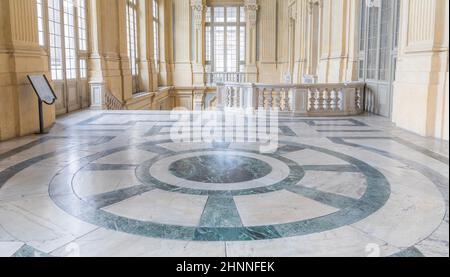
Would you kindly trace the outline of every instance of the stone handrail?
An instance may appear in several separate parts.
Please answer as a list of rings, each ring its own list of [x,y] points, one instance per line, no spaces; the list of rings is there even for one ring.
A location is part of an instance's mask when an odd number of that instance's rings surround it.
[[[218,109],[242,109],[251,110],[264,109],[262,110],[276,109],[282,112],[286,112],[300,115],[315,116],[325,116],[356,115],[364,112],[364,100],[365,84],[360,82],[328,84],[268,84],[246,83],[228,83],[217,83],[217,89]]]
[[[111,93],[109,91],[105,91],[104,94],[104,108],[107,110],[127,110],[127,109],[126,105]]]
[[[242,72],[208,72],[210,73],[206,73],[206,80],[207,84],[212,85],[219,83],[228,82],[237,82],[241,83],[246,81],[247,74]]]

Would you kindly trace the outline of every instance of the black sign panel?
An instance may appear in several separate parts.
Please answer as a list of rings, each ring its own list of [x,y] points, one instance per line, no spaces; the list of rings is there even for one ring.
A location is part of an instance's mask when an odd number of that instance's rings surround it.
[[[50,105],[54,104],[57,98],[45,75],[28,75],[28,79],[29,79],[37,95],[41,101],[49,105]]]

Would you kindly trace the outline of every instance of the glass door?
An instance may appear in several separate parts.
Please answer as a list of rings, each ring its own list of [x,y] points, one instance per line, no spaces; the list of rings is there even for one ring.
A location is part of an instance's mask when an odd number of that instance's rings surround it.
[[[400,0],[381,0],[377,1],[365,0],[361,0],[360,22],[360,43],[359,78],[367,83],[366,98],[366,110],[385,117],[391,117],[392,109],[392,87],[395,76],[396,60],[395,55],[397,47],[395,45],[398,41],[398,28],[400,12]]]

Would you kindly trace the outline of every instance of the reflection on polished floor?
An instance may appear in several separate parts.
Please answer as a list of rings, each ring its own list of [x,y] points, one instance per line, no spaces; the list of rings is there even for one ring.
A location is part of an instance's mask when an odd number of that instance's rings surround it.
[[[83,111],[59,119],[50,134],[41,137],[33,136],[0,143],[0,256],[291,256],[449,256],[449,225],[448,218],[449,170],[448,143],[420,137],[393,127],[386,119],[373,116],[345,118],[301,118],[281,117],[279,121],[279,147],[271,153],[260,152],[258,143],[245,141],[173,142],[169,133],[174,123],[167,112],[124,112]]]

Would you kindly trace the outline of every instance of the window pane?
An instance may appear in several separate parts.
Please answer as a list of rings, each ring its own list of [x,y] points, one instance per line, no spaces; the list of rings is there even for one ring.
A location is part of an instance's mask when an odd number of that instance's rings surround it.
[[[391,30],[390,29],[390,24],[392,12],[392,5],[391,1],[382,1],[381,16],[381,22],[380,43],[379,66],[379,79],[385,81],[389,79],[389,64],[391,56],[390,37]]]
[[[50,68],[53,81],[54,80],[63,80],[63,63],[62,56],[61,39],[62,41],[61,32],[61,19],[59,15],[61,11],[60,0],[48,0],[49,28],[49,39],[50,61]]]
[[[400,18],[401,0],[397,0],[396,5],[395,25],[395,28],[394,47],[397,48],[399,44],[399,40],[400,22]]]
[[[368,35],[367,52],[367,79],[377,79],[377,66],[378,34],[378,23],[379,7],[370,7],[369,18]]]
[[[246,20],[246,16],[245,7],[240,7],[240,20],[241,22],[245,22]]]
[[[206,32],[205,36],[206,46],[206,61],[209,62],[211,61],[211,28],[210,26],[206,26]]]
[[[87,51],[87,32],[86,25],[87,27],[86,14],[86,0],[78,0],[78,31],[79,39],[78,37],[79,43],[79,50],[83,51]]]
[[[223,7],[216,7],[214,10],[214,21],[217,22],[225,22],[225,8]]]
[[[64,16],[65,48],[65,53],[66,79],[76,79],[76,74],[77,68],[76,61],[75,34],[74,17],[75,15],[73,2],[69,0],[64,0]]]
[[[226,52],[227,59],[227,63],[226,61],[227,67],[227,72],[237,72],[237,35],[236,28],[235,26],[231,27],[231,26],[227,28],[227,54]]]
[[[227,10],[227,22],[233,23],[237,21],[237,7],[228,7]]]
[[[130,62],[130,66],[132,75],[134,76],[138,75],[137,58],[137,15],[137,8],[134,0],[127,0],[127,7],[126,12],[127,20],[126,18],[127,28],[127,37]]]
[[[44,46],[45,44],[44,19],[43,0],[37,0],[37,9],[38,27],[38,33],[39,45]]]
[[[240,29],[240,60],[241,62],[245,62],[246,42],[246,35],[245,26],[241,26]]]
[[[246,29],[245,20],[245,8],[240,6],[217,6],[213,7],[208,7],[206,13],[207,20],[205,29],[206,67],[207,71],[213,73],[236,73],[245,70]],[[218,80],[227,81],[224,79],[236,80],[241,79],[232,74],[225,75],[221,74],[217,74],[217,76],[210,78],[216,81]],[[211,15],[208,14],[212,11]]]
[[[87,76],[87,63],[86,59],[80,59],[79,63],[80,65],[79,64],[80,74],[80,78],[85,79]]]
[[[224,54],[225,49],[224,44],[224,27],[215,27],[214,36],[214,49],[215,55],[214,57],[215,71],[220,72],[224,72],[225,68],[224,59],[225,59]]]
[[[360,20],[360,51],[364,51],[365,47],[364,40],[365,42],[365,35],[366,27],[365,29],[366,11],[366,1],[361,1],[361,5]]]

